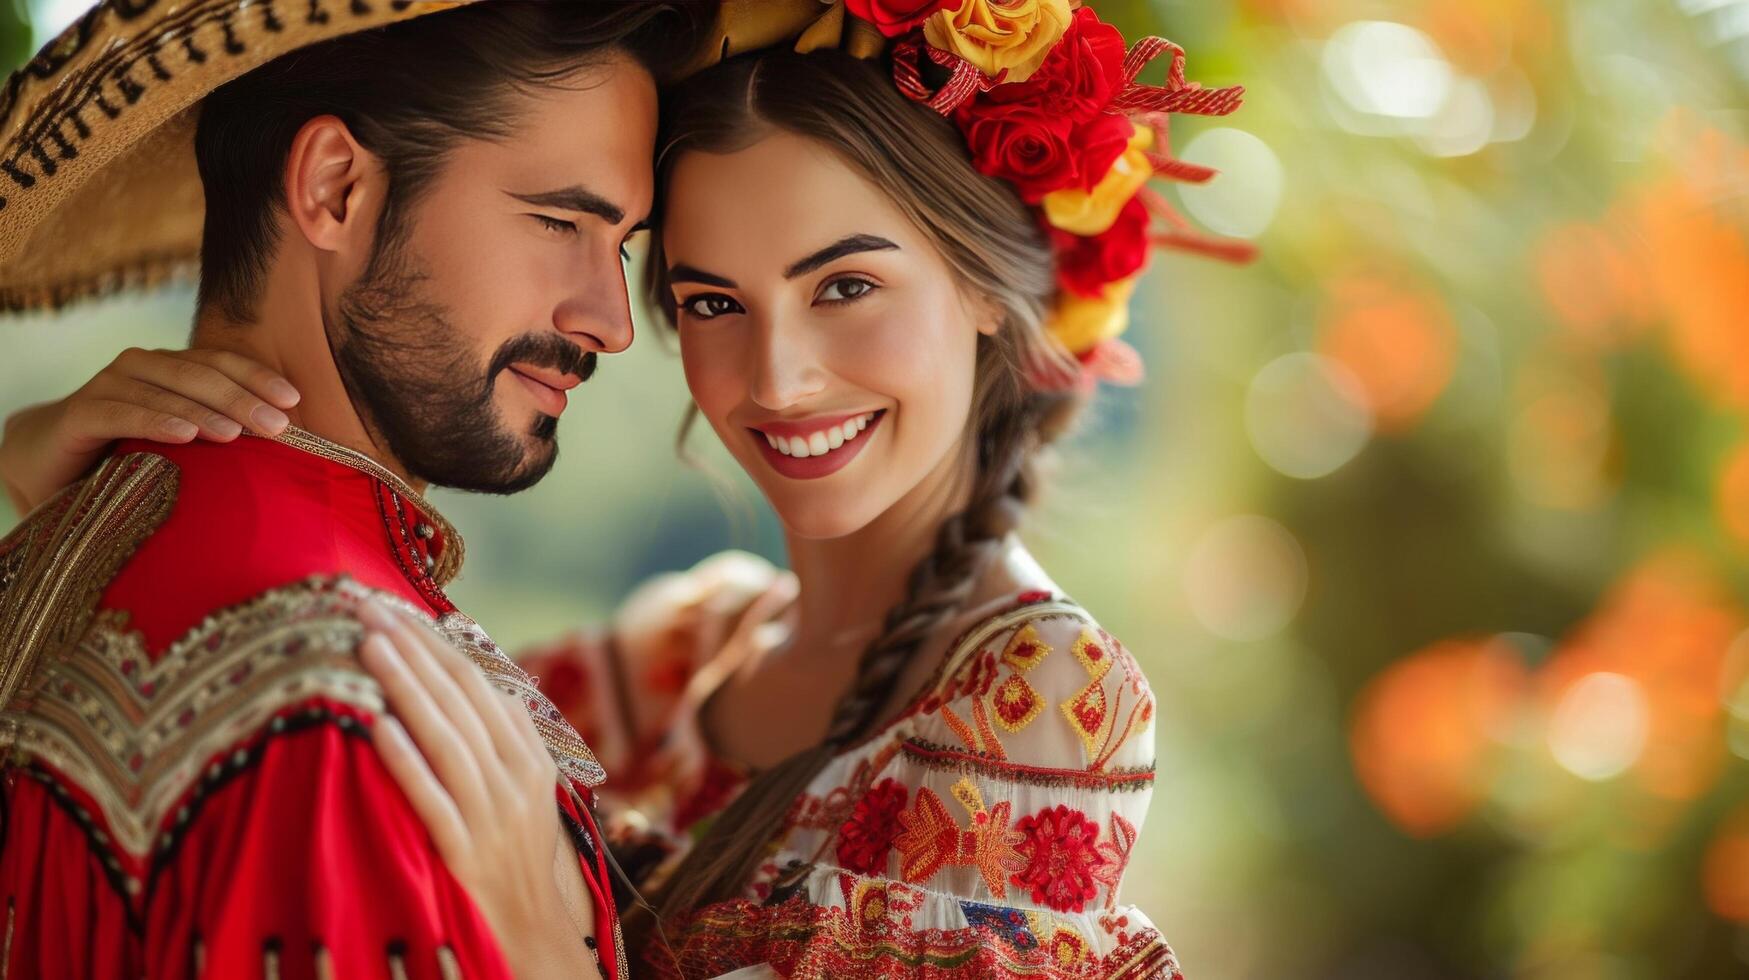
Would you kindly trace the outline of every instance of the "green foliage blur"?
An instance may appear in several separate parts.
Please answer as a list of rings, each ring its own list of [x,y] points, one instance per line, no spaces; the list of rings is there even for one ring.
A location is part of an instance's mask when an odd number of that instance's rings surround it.
[[[1507,977],[1615,980],[1749,975],[1749,266],[1749,0],[1092,0],[1129,38],[1156,32],[1186,47],[1191,79],[1248,86],[1247,106],[1228,119],[1177,121],[1174,151],[1223,172],[1206,187],[1160,186],[1196,225],[1259,244],[1261,259],[1241,268],[1181,255],[1157,257],[1136,297],[1130,334],[1151,374],[1143,388],[1105,392],[1095,419],[1073,444],[1028,537],[1055,576],[1143,660],[1160,703],[1159,783],[1125,889],[1162,926],[1194,980]],[[453,596],[511,649],[600,618],[641,578],[734,545],[781,560],[779,533],[755,492],[704,430],[679,460],[674,439],[687,397],[676,358],[647,318],[631,352],[608,359],[563,421],[560,464],[541,486],[510,499],[435,493],[468,542],[468,562]],[[179,346],[191,320],[187,288],[0,322],[0,413],[69,392],[125,346]],[[0,62],[12,67],[80,9],[76,0],[0,1]]]

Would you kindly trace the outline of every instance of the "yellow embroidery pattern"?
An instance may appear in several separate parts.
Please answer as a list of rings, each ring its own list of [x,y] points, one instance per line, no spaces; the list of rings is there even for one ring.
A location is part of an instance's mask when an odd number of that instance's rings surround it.
[[[992,707],[997,723],[1010,733],[1020,732],[1046,709],[1045,700],[1023,676],[1039,665],[1052,649],[1040,639],[1034,624],[1028,623],[1015,632],[1000,657],[1001,662],[1011,668],[1012,674],[993,692]]]
[[[1112,657],[1091,632],[1084,629],[1073,646],[1072,653],[1089,674],[1090,679],[1087,685],[1072,698],[1060,705],[1071,727],[1081,739],[1090,759],[1097,758],[1110,736],[1113,723],[1113,713],[1108,705],[1103,683],[1112,666]]]
[[[1072,729],[1081,739],[1089,760],[1087,770],[1091,772],[1103,771],[1131,735],[1142,729],[1152,720],[1154,702],[1143,681],[1139,668],[1124,648],[1103,631],[1083,629],[1072,649],[1074,657],[1089,674],[1089,683],[1073,697],[1063,702],[1061,708]],[[1115,665],[1122,667],[1123,679],[1113,686],[1113,696],[1107,695],[1106,682]],[[1124,703],[1126,690],[1135,696],[1126,709]]]

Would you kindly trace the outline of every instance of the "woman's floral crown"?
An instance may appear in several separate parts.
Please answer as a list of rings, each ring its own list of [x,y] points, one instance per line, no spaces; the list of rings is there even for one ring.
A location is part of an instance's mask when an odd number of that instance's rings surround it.
[[[1074,361],[1033,365],[1034,381],[1047,388],[1136,383],[1141,377],[1140,358],[1119,337],[1128,325],[1127,303],[1153,246],[1190,250],[1241,262],[1253,254],[1248,243],[1212,239],[1196,233],[1147,182],[1154,175],[1187,182],[1205,182],[1215,171],[1170,157],[1168,141],[1169,113],[1223,116],[1240,106],[1243,87],[1206,89],[1185,79],[1183,49],[1155,36],[1127,46],[1120,32],[1074,0],[843,0],[847,10],[892,40],[894,79],[903,93],[955,122],[965,136],[976,170],[1010,183],[1040,218],[1052,242],[1058,287],[1047,330]],[[1164,53],[1171,58],[1164,86],[1138,82],[1142,69]]]

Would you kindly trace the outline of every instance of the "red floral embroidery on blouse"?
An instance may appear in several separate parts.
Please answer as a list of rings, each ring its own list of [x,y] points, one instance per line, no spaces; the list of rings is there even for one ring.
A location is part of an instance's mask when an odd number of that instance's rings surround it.
[[[889,777],[872,787],[858,802],[851,816],[840,829],[837,856],[840,866],[854,873],[868,875],[883,873],[899,826],[897,818],[908,802],[909,790],[903,783]]]
[[[1031,890],[1033,901],[1058,911],[1083,912],[1086,902],[1096,898],[1108,856],[1098,845],[1100,826],[1081,812],[1060,804],[1022,818],[1016,827],[1026,838],[1018,847],[1028,864],[1010,878],[1012,883]]]

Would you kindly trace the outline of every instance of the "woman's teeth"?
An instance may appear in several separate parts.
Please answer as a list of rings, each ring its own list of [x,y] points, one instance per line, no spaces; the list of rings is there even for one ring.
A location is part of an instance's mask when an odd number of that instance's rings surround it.
[[[762,433],[772,448],[787,456],[798,457],[821,456],[837,449],[856,438],[865,429],[876,413],[870,412],[846,420],[839,425],[815,432],[806,437],[796,436],[785,437]]]

